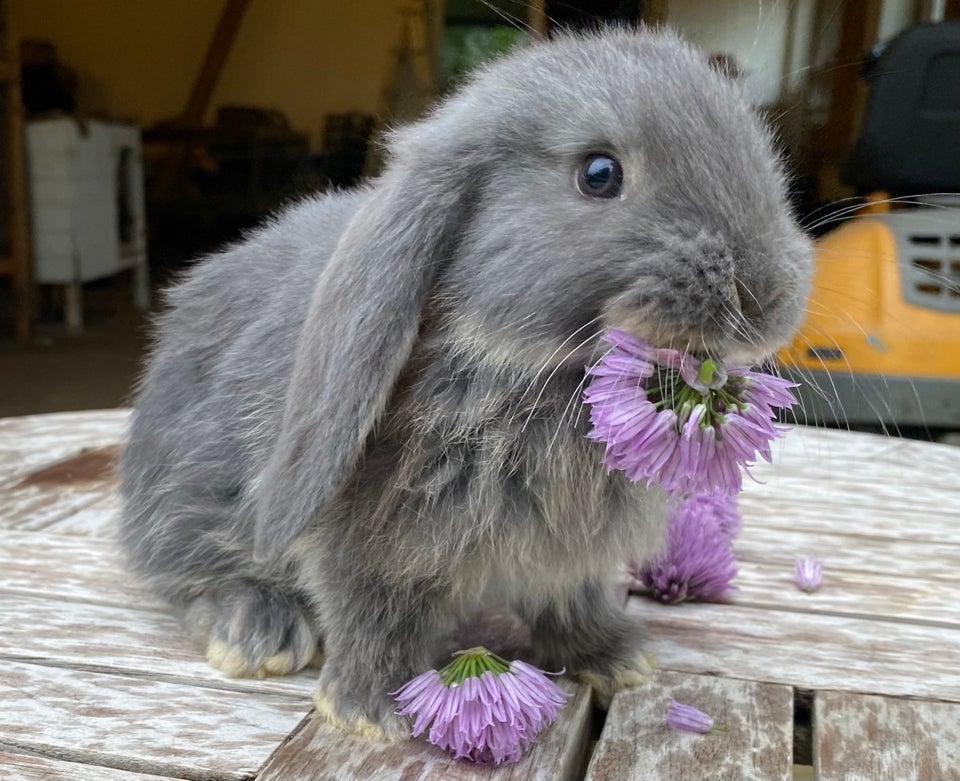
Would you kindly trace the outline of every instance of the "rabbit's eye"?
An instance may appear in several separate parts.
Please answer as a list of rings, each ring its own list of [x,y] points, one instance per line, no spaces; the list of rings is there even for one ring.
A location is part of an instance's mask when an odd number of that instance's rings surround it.
[[[623,179],[623,172],[620,163],[611,155],[603,153],[592,153],[585,158],[579,168],[577,180],[578,189],[583,194],[591,197],[606,198],[612,198],[619,195],[622,187]]]

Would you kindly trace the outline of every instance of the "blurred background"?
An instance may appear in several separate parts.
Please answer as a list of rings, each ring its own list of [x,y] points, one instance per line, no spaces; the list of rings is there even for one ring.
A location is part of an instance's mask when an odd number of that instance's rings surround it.
[[[158,291],[198,256],[240,236],[289,200],[307,193],[352,186],[380,169],[378,137],[385,127],[416,118],[482,60],[562,29],[645,23],[675,26],[736,80],[775,126],[791,170],[794,202],[801,221],[821,241],[817,287],[808,324],[781,357],[784,371],[795,372],[812,389],[803,404],[805,422],[891,430],[939,439],[960,428],[960,209],[948,194],[960,188],[960,0],[229,0],[0,0],[0,416],[105,407],[127,404],[147,342],[148,313],[159,304]]]

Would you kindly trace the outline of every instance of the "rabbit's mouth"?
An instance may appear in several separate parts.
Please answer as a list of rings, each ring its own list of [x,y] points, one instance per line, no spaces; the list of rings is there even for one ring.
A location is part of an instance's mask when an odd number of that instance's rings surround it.
[[[638,305],[629,292],[613,303],[605,313],[604,319],[608,327],[621,329],[658,348],[677,350],[691,355],[701,360],[709,358],[727,365],[754,366],[767,361],[790,338],[790,328],[780,328],[778,318],[766,316],[755,318],[746,316],[736,307],[719,305],[713,310],[706,308],[674,314],[649,305]]]
[[[711,359],[723,365],[756,366],[766,362],[781,346],[779,342],[754,339],[744,340],[740,334],[729,334],[697,325],[686,327],[672,327],[661,320],[653,320],[634,315],[610,320],[610,327],[622,330],[658,349],[672,350],[689,355],[699,361]]]

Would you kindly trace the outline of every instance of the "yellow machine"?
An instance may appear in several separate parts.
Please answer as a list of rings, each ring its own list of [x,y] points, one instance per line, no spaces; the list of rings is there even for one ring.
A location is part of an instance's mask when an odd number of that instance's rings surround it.
[[[960,428],[960,202],[953,206],[937,205],[858,217],[818,240],[813,290],[806,319],[794,341],[780,353],[784,368],[801,382],[802,420],[842,425],[897,425]]]
[[[944,195],[960,191],[960,22],[916,26],[891,41],[875,61],[870,102],[860,138],[846,174],[861,191],[885,190],[896,194],[927,193],[893,200],[902,206],[889,208],[890,201],[873,196],[874,203],[817,242],[815,279],[807,317],[794,341],[779,354],[783,371],[801,383],[799,421],[845,426],[960,428],[960,195]]]

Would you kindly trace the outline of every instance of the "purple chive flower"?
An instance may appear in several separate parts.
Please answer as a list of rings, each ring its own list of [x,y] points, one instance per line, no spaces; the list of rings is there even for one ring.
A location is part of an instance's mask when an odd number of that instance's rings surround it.
[[[713,719],[702,711],[694,707],[671,700],[666,720],[667,725],[678,730],[702,733],[708,733],[712,731],[725,731],[721,728],[715,728]]]
[[[536,667],[517,660],[509,663],[481,646],[457,653],[453,662],[441,670],[430,670],[414,678],[393,695],[400,707],[398,714],[416,716],[412,734],[417,737],[429,729],[428,738],[434,745],[474,762],[498,764],[518,761],[540,732],[553,721],[569,696]]]
[[[636,572],[636,580],[642,588],[650,591],[657,600],[667,603],[673,603],[687,600],[716,601],[725,598],[735,587],[732,583],[738,572],[732,541],[739,530],[741,521],[735,496],[715,492],[710,494],[692,495],[679,502],[668,521],[668,540],[665,549]]]
[[[799,588],[809,594],[816,590],[821,584],[823,572],[823,563],[819,561],[812,555],[809,555],[804,558],[796,560],[795,569],[795,582]]]
[[[608,469],[621,469],[630,480],[658,484],[670,492],[688,493],[709,488],[734,494],[742,488],[741,467],[748,470],[758,456],[771,461],[770,442],[788,429],[774,424],[775,408],[788,408],[796,402],[789,389],[796,386],[780,378],[741,367],[725,367],[710,359],[702,360],[678,350],[657,349],[623,331],[612,329],[603,337],[612,347],[597,364],[585,370],[592,379],[583,396],[590,409],[592,428],[589,437],[606,444],[605,463]]]

